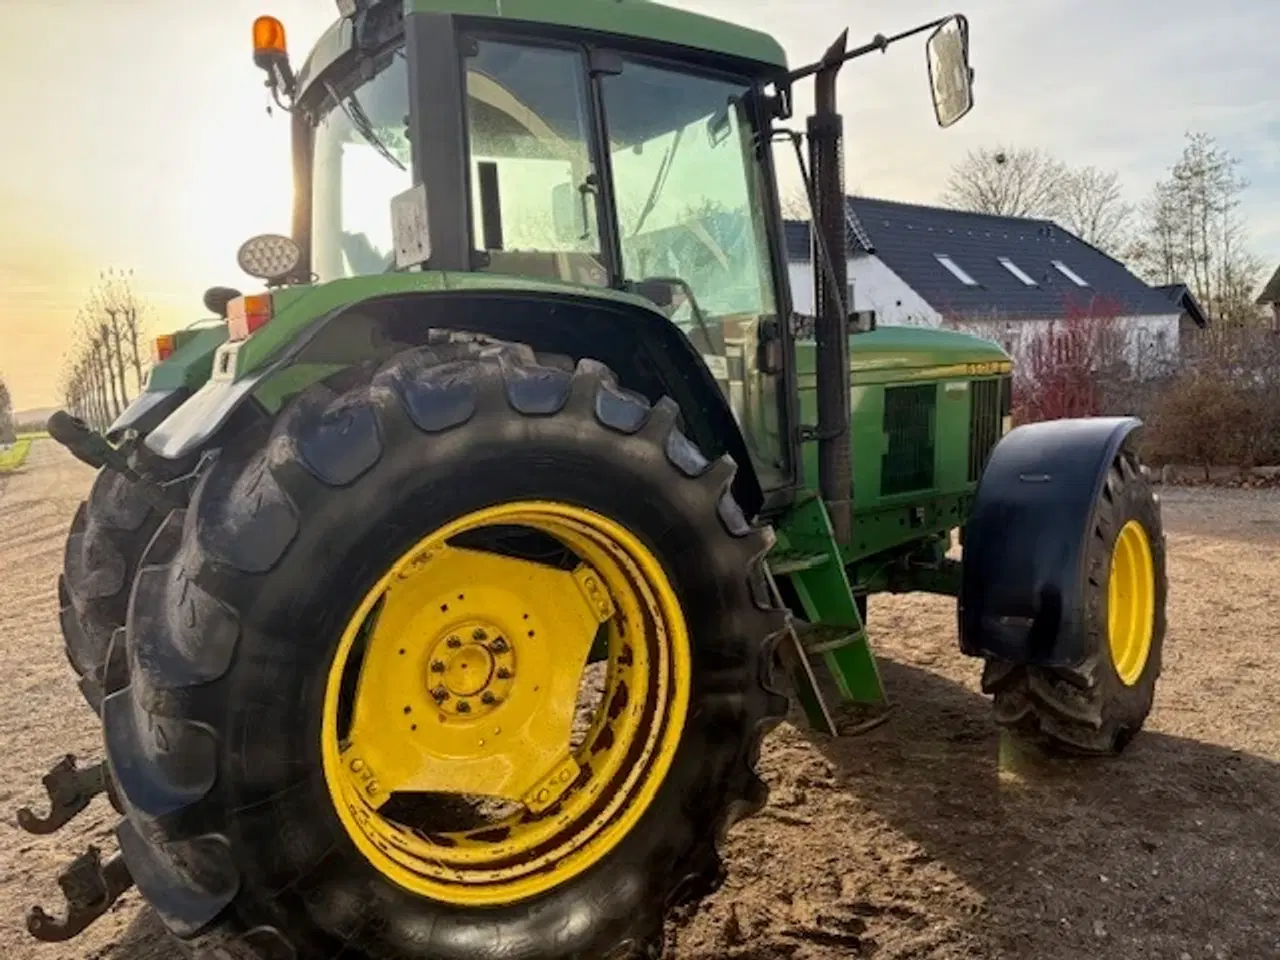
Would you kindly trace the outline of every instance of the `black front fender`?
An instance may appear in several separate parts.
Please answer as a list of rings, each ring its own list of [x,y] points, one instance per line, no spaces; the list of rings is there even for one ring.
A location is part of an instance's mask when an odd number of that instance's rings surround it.
[[[1021,664],[1064,667],[1081,663],[1086,654],[1082,640],[1084,556],[1095,506],[1113,459],[1142,422],[1135,418],[1086,418],[1043,422],[1014,428],[996,447],[981,478],[964,532],[962,581],[958,610],[960,643],[963,653]]]

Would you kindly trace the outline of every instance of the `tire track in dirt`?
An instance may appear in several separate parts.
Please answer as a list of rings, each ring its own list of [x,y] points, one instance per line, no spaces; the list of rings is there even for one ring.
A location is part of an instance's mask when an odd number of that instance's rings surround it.
[[[956,653],[953,602],[921,596],[873,598],[870,624],[897,713],[891,723],[861,738],[833,742],[785,724],[767,740],[760,765],[774,792],[767,810],[730,833],[727,885],[671,930],[674,960],[1181,960],[1269,960],[1280,955],[1280,712],[1274,700],[1280,653],[1273,640],[1280,592],[1280,498],[1215,496],[1166,497],[1172,585],[1165,670],[1148,730],[1121,761],[1044,764],[1000,742],[977,686],[977,665]],[[54,838],[33,838],[17,830],[12,814],[19,803],[41,803],[39,776],[64,751],[95,759],[102,752],[95,719],[82,704],[63,657],[57,624],[55,585],[65,530],[93,475],[50,441],[41,441],[22,471],[0,482],[0,667],[10,686],[0,701],[0,735],[10,750],[9,780],[0,789],[0,956],[8,960],[178,960],[153,915],[131,893],[82,937],[65,945],[36,945],[25,933],[22,914],[30,903],[60,904],[54,879],[58,868],[93,841],[110,853],[115,816],[103,799]]]

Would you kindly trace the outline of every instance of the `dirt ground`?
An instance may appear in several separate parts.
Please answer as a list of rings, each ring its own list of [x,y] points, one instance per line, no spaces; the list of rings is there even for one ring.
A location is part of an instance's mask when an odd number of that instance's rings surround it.
[[[734,829],[729,846],[730,878],[724,889],[670,931],[676,960],[832,960],[849,957],[901,960],[1265,960],[1280,957],[1280,649],[1280,492],[1169,488],[1164,494],[1172,579],[1165,671],[1146,732],[1119,761],[1043,763],[1000,741],[977,687],[978,666],[954,652],[954,605],[936,597],[873,598],[869,618],[888,687],[898,706],[892,722],[862,737],[835,742],[784,724],[766,743],[761,766],[774,791],[765,814]],[[22,915],[33,902],[58,908],[55,871],[91,842],[108,850],[115,817],[102,799],[54,838],[34,838],[17,830],[15,808],[43,800],[38,778],[60,754],[101,755],[94,719],[78,698],[60,648],[54,587],[66,526],[92,475],[49,441],[39,441],[23,471],[0,480],[0,670],[10,692],[0,700],[0,736],[12,763],[0,793],[0,956],[9,960],[169,960],[178,956],[133,893],[82,937],[65,945],[39,946],[26,937]]]

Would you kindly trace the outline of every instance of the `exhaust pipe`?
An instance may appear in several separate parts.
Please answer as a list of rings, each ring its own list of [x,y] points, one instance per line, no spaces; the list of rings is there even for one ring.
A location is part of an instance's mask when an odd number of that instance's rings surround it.
[[[825,248],[825,256],[811,256],[814,268],[817,414],[819,491],[827,507],[836,541],[843,545],[852,540],[853,467],[850,434],[850,379],[848,333],[846,216],[842,140],[842,119],[837,110],[837,78],[846,56],[847,31],[828,49],[815,73],[816,110],[807,122],[811,170],[816,197],[815,228]]]

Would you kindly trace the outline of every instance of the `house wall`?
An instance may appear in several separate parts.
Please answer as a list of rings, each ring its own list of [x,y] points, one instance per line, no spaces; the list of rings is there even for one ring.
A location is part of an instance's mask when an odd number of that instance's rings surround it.
[[[847,261],[848,280],[854,291],[854,311],[876,310],[877,323],[889,325],[917,325],[940,326],[942,316],[933,308],[876,256],[862,256]],[[794,306],[798,312],[810,314],[815,312],[813,297],[813,268],[811,263],[792,263],[788,266]]]
[[[1145,378],[1159,376],[1178,358],[1180,342],[1180,313],[1171,313],[1166,315],[1121,317],[1115,319],[1116,328],[1124,333],[1123,358],[1135,375]],[[1031,345],[1037,337],[1045,335],[1055,321],[1041,320],[973,320],[960,325],[966,331],[1000,343],[1017,364],[1026,362]]]
[[[876,310],[878,325],[943,326],[943,317],[876,256],[861,256],[848,261],[848,279],[854,290],[854,310]],[[1173,312],[1166,315],[1117,318],[1117,326],[1125,331],[1124,358],[1135,373],[1142,377],[1156,376],[1167,363],[1175,361],[1179,353],[1181,312]],[[1053,320],[969,320],[961,325],[964,330],[1000,343],[1017,362],[1025,362],[1030,344],[1036,336],[1046,332]],[[799,313],[814,313],[812,265],[806,262],[794,262],[788,265],[794,306]]]

